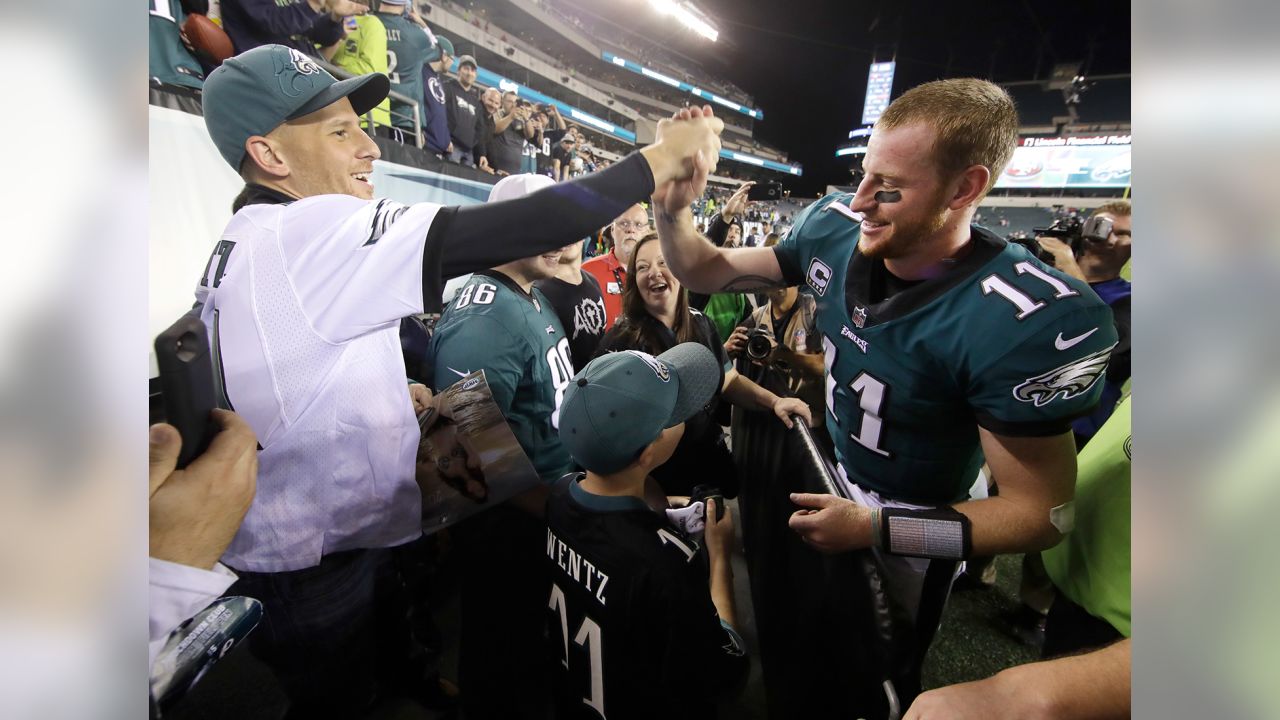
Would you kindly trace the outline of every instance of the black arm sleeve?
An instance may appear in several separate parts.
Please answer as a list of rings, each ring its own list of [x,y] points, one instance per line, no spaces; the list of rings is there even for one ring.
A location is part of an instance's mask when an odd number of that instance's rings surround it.
[[[180,0],[180,4],[186,14],[193,14],[208,15],[208,0]]]
[[[724,220],[722,214],[716,214],[711,221],[707,231],[706,236],[716,247],[723,247],[726,240],[730,224]]]
[[[631,206],[648,198],[656,187],[649,163],[637,152],[604,170],[546,188],[523,197],[498,203],[442,208],[427,233],[423,272],[424,306],[428,313],[439,312],[444,279],[488,268],[562,247],[605,226]]]

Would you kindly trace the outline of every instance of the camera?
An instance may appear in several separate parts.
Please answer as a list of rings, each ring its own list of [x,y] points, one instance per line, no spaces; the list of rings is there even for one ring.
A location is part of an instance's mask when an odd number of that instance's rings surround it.
[[[746,344],[746,353],[751,359],[760,361],[768,357],[774,347],[770,337],[770,331],[764,328],[754,328],[749,332]]]
[[[1107,217],[1095,215],[1086,220],[1082,220],[1077,216],[1070,216],[1059,218],[1047,227],[1033,228],[1034,235],[1059,238],[1068,244],[1077,256],[1081,253],[1086,243],[1105,242],[1111,234],[1113,227],[1113,221]]]

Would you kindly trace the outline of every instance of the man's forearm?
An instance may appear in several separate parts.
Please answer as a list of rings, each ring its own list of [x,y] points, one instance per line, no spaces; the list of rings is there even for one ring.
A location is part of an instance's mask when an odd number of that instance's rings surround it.
[[[717,248],[698,233],[691,209],[686,208],[673,215],[659,204],[655,204],[654,221],[665,259],[674,274],[683,281],[689,290],[708,294],[717,292],[721,289],[712,285],[711,278],[703,278],[710,273],[696,273],[697,269],[706,267],[715,260],[719,253]]]
[[[729,558],[716,555],[710,557],[710,591],[713,603],[722,621],[733,627],[737,627],[733,587],[733,576],[731,563]]]
[[[778,396],[742,375],[737,373],[723,393],[724,398],[735,405],[748,409],[771,410],[778,401]]]
[[[781,286],[782,272],[772,248],[746,248],[727,250],[716,248],[709,240],[697,233],[691,210],[686,208],[673,215],[656,203],[655,224],[666,262],[684,286],[694,292],[708,294],[719,292],[742,292]]]
[[[1089,653],[1013,667],[995,676],[992,681],[1007,683],[1028,713],[1021,717],[1052,718],[1062,720],[1120,718],[1128,717],[1131,709],[1131,640],[1127,639]]]

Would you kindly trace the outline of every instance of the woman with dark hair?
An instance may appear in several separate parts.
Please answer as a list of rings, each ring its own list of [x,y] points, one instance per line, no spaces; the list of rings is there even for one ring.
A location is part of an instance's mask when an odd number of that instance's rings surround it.
[[[702,313],[690,309],[687,294],[667,267],[656,234],[650,233],[638,241],[631,255],[623,298],[623,314],[602,341],[597,356],[612,351],[637,350],[656,356],[679,343],[698,342],[716,354],[724,371],[721,390],[708,406],[687,421],[685,433],[672,458],[651,473],[668,495],[690,495],[695,486],[704,484],[718,487],[727,498],[736,497],[738,480],[720,425],[713,420],[713,412],[719,397],[744,409],[772,411],[790,428],[793,413],[812,425],[809,408],[801,400],[780,397],[738,374],[726,356],[721,339],[711,322]]]

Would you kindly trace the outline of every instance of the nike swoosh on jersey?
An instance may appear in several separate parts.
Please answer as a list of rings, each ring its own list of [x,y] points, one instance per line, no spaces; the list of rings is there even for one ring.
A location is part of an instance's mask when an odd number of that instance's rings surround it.
[[[451,367],[446,366],[446,369],[464,378],[470,374],[470,371],[465,372],[459,371]]]
[[[1061,351],[1066,350],[1078,344],[1096,332],[1100,328],[1096,328],[1068,340],[1063,338],[1061,333],[1058,334],[1054,342],[1055,348]]]

